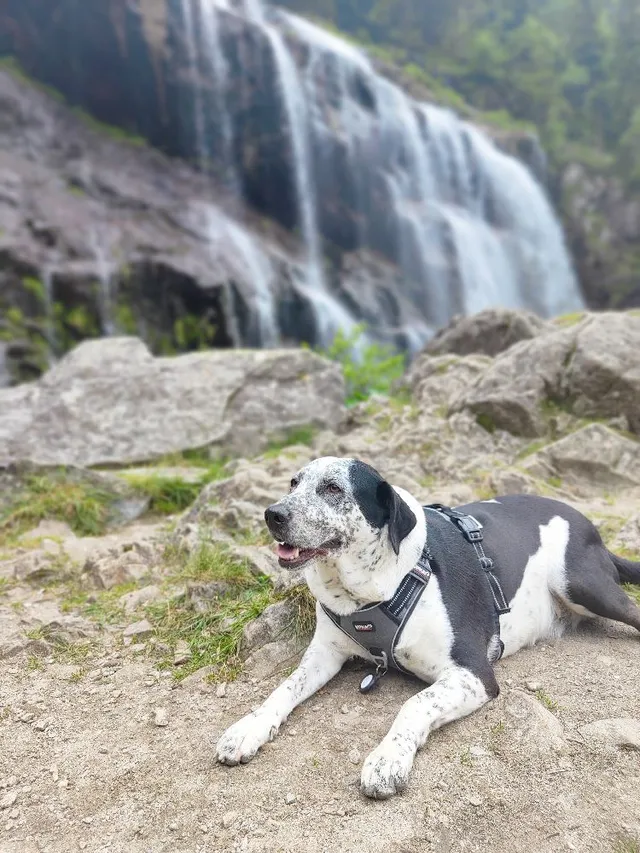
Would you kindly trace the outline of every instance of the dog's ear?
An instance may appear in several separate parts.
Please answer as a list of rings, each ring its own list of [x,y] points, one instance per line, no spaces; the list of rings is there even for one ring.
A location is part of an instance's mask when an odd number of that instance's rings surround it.
[[[382,481],[377,488],[376,497],[379,504],[384,510],[388,520],[389,539],[395,554],[398,555],[401,542],[406,538],[416,525],[417,521],[414,513],[388,482]]]

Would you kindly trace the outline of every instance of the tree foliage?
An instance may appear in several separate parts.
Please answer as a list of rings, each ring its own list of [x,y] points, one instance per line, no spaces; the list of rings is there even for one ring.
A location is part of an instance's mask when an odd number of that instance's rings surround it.
[[[431,77],[459,92],[471,105],[486,111],[506,110],[516,118],[535,122],[553,158],[560,161],[576,158],[577,152],[595,149],[609,153],[626,179],[640,183],[640,2],[636,0],[445,0],[280,0],[294,10],[328,19],[337,27],[363,41],[392,49],[408,65],[425,70]]]

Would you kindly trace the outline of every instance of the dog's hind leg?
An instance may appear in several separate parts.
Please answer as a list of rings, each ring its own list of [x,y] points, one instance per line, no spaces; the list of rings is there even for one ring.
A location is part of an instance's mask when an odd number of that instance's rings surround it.
[[[389,798],[406,787],[416,752],[426,741],[430,732],[450,722],[468,715],[477,710],[497,695],[499,691],[493,672],[488,662],[483,662],[480,673],[476,674],[469,669],[459,666],[454,666],[445,671],[434,684],[407,700],[400,710],[390,730],[379,746],[365,760],[361,776],[361,790],[367,796],[378,799]]]
[[[590,551],[587,572],[574,569],[567,571],[566,586],[560,597],[570,609],[581,615],[603,617],[630,625],[640,631],[640,609],[618,584],[619,576],[614,560],[605,549],[601,547]]]

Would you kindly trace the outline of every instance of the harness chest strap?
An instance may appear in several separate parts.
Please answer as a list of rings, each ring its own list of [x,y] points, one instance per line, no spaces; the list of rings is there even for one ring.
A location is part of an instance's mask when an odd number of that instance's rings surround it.
[[[406,622],[415,608],[435,569],[435,562],[426,544],[415,568],[406,575],[390,601],[364,607],[346,616],[338,615],[321,603],[323,610],[333,623],[373,657],[377,665],[376,676],[366,676],[360,687],[363,692],[369,691],[386,671],[389,665],[407,674],[412,674],[397,661],[394,653]],[[490,587],[494,604],[494,614],[498,639],[500,631],[499,615],[510,611],[498,579],[493,572],[493,561],[484,553],[482,528],[474,518],[438,504],[423,507],[425,511],[430,510],[438,512],[453,522],[473,546]],[[496,660],[502,656],[503,644],[499,639],[500,650]]]
[[[362,608],[349,615],[341,616],[328,609],[325,605],[321,605],[325,613],[339,628],[372,656],[381,672],[385,672],[389,665],[407,674],[412,674],[397,661],[394,652],[405,624],[418,602],[431,577],[432,571],[426,546],[415,568],[405,576],[392,599],[386,602]]]

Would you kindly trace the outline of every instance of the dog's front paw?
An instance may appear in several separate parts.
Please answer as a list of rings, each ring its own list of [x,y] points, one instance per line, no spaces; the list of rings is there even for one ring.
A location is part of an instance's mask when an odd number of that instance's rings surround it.
[[[361,790],[366,796],[376,799],[388,799],[406,788],[413,761],[413,751],[397,744],[383,742],[376,749],[371,752],[365,761],[361,776]]]
[[[250,714],[241,719],[227,729],[218,740],[216,748],[217,757],[220,762],[232,766],[250,761],[264,744],[273,739],[278,730],[278,724],[271,716],[258,711]]]

